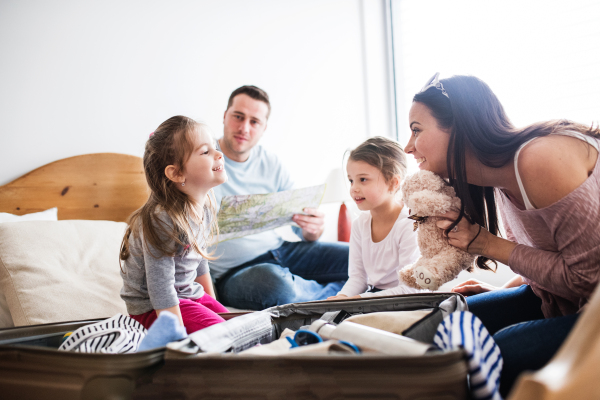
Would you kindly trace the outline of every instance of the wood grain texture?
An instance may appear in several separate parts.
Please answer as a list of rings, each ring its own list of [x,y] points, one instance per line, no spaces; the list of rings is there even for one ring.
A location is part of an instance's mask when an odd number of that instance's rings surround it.
[[[58,206],[58,220],[74,219],[125,221],[131,213],[143,205],[148,197],[148,189],[143,170],[142,159],[135,156],[113,153],[96,153],[77,156],[59,160],[43,166],[5,185],[0,187],[0,211],[20,215],[41,211]]]

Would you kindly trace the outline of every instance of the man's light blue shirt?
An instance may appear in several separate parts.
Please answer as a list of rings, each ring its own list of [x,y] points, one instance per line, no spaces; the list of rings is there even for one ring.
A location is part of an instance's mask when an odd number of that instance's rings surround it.
[[[263,194],[289,190],[293,188],[293,182],[289,174],[275,155],[267,151],[261,145],[256,145],[251,151],[249,158],[244,162],[236,162],[223,155],[228,181],[214,188],[217,207],[219,207],[222,197],[232,195],[257,194]],[[280,247],[285,241],[273,230],[268,231],[222,242],[217,245],[214,255],[220,258],[210,262],[210,268],[213,279],[217,279],[229,270],[253,259],[269,251]],[[211,251],[216,248],[212,246]]]

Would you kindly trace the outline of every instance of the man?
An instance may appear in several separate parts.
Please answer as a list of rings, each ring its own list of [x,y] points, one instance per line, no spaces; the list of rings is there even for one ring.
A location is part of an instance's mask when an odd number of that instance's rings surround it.
[[[308,215],[294,215],[293,220],[300,226],[294,231],[303,237],[302,242],[286,242],[273,230],[223,242],[216,247],[215,256],[220,257],[211,262],[211,271],[215,280],[219,300],[224,304],[237,308],[259,310],[276,305],[297,302],[323,299],[336,294],[348,278],[348,243],[321,243],[317,241],[324,229],[324,214],[316,209],[308,208],[303,211]],[[268,152],[258,143],[267,127],[270,110],[268,94],[255,86],[244,86],[237,89],[231,94],[224,116],[224,136],[218,140],[219,148],[223,152],[228,181],[214,189],[218,206],[223,196],[242,194],[259,194],[290,190],[294,186],[291,178],[276,156]]]

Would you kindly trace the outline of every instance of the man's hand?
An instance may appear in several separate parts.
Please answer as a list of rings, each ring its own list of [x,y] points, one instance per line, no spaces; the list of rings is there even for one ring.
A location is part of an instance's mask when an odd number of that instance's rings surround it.
[[[319,239],[323,232],[324,228],[324,213],[316,209],[312,208],[305,208],[303,211],[308,215],[300,214],[296,214],[291,218],[295,223],[299,225],[302,230],[303,236],[307,241],[315,241]]]

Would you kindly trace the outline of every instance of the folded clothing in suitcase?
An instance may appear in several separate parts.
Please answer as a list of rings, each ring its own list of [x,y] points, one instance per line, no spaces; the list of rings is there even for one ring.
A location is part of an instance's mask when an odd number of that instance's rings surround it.
[[[164,367],[153,376],[152,383],[143,385],[133,394],[136,399],[203,398],[318,398],[325,399],[348,398],[423,399],[467,399],[467,365],[462,351],[434,352],[419,356],[403,356],[371,353],[359,354],[293,355],[244,355],[236,353],[256,344],[276,340],[285,329],[296,330],[311,324],[327,313],[343,310],[351,315],[416,310],[425,310],[424,317],[405,329],[402,335],[431,344],[439,323],[452,312],[467,310],[465,298],[455,293],[420,293],[409,295],[300,303],[274,307],[250,316],[239,317],[231,330],[223,331],[218,340],[211,339],[203,330],[193,334],[183,341],[169,344]]]
[[[129,399],[138,381],[148,378],[163,363],[164,348],[129,354],[111,354],[71,352],[58,350],[64,335],[81,327],[101,321],[101,319],[28,326],[0,330],[0,391],[2,399],[34,399],[38,400],[49,399]]]

